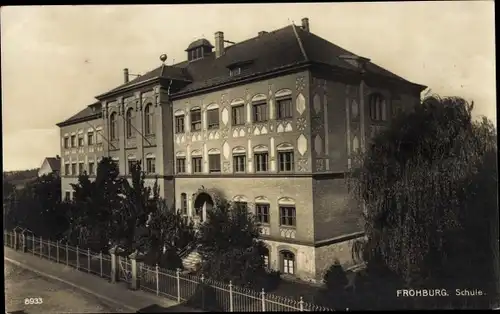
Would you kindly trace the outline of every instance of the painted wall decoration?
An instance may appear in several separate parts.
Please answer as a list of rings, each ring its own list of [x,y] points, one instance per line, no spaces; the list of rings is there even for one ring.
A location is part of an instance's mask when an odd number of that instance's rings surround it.
[[[228,124],[229,120],[229,112],[227,108],[224,108],[221,112],[221,120],[224,126],[226,126]]]
[[[262,135],[268,134],[268,129],[266,125],[256,125],[258,126],[254,126],[253,135],[257,136]]]
[[[227,141],[225,142],[224,143],[222,148],[223,150],[223,155],[225,159],[228,159],[230,154],[230,146]]]
[[[244,127],[234,127],[232,131],[232,137],[234,138],[245,137],[247,133],[246,132],[246,127],[242,126]]]
[[[306,104],[305,97],[301,94],[303,93],[299,93],[296,99],[296,108],[297,112],[301,115],[303,114],[306,108]]]
[[[355,99],[353,99],[351,104],[351,108],[352,118],[354,119],[358,118],[359,114],[359,105]]]
[[[308,159],[306,158],[300,158],[298,161],[298,171],[301,172],[307,172],[309,170],[308,165]]]
[[[303,131],[305,130],[307,126],[306,119],[304,118],[298,118],[296,122],[297,124],[297,130],[299,131]]]
[[[316,171],[321,172],[319,171],[323,171],[325,170],[324,166],[325,166],[324,160],[322,159],[316,159]]]
[[[307,151],[308,147],[307,147],[308,145],[306,137],[302,134],[301,134],[297,140],[297,149],[300,154],[300,155],[304,156],[305,152]]]
[[[291,122],[285,122],[279,121],[277,127],[276,131],[277,133],[292,132],[293,130],[293,128]]]
[[[316,114],[320,114],[319,113],[321,110],[321,103],[320,96],[316,93],[313,98],[313,108]]]
[[[282,227],[280,227],[280,233],[281,237],[294,239],[296,236],[296,231],[297,230],[288,228]]]
[[[314,148],[317,155],[321,155],[323,152],[323,140],[319,134],[317,134],[314,140]]]
[[[302,92],[300,91],[304,90],[305,86],[305,80],[304,76],[299,76],[298,78],[297,76],[296,83],[296,87],[297,91]]]

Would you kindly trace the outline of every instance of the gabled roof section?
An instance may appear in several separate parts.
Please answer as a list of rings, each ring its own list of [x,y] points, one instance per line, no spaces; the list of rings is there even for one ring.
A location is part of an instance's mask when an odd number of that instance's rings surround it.
[[[88,106],[84,109],[80,111],[76,114],[65,120],[64,121],[57,124],[56,125],[60,127],[73,124],[98,118],[102,116],[101,107],[101,102],[97,102],[93,104]]]
[[[60,159],[59,159],[55,157],[47,157],[46,159],[50,167],[53,171],[60,171]]]
[[[99,98],[104,95],[122,90],[135,85],[159,78],[171,79],[190,82],[190,80],[182,66],[186,61],[173,66],[162,65],[155,69],[130,81],[96,97]]]

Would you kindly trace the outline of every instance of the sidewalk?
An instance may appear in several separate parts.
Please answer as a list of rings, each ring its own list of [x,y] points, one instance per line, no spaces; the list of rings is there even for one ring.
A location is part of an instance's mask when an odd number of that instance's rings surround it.
[[[118,306],[132,313],[139,312],[200,312],[200,311],[185,307],[172,300],[142,291],[134,291],[129,289],[122,283],[111,284],[105,279],[75,269],[67,266],[46,260],[28,253],[24,253],[16,251],[8,247],[4,246],[4,262],[9,262],[49,278],[62,282],[95,296],[108,303],[114,306]]]

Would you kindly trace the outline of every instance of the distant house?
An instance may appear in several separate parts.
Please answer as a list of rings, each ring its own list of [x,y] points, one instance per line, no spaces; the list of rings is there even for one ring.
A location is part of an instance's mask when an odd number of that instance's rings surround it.
[[[60,172],[60,168],[61,160],[59,156],[58,155],[55,157],[49,157],[45,158],[38,172],[38,176],[40,177],[47,174],[54,173],[59,174]]]

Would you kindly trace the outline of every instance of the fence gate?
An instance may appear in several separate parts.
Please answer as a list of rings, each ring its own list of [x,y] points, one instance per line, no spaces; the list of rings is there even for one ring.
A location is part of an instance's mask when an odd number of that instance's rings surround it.
[[[124,282],[131,283],[132,276],[131,273],[131,264],[128,258],[129,257],[125,257],[119,256],[118,260],[119,268],[119,279]]]

